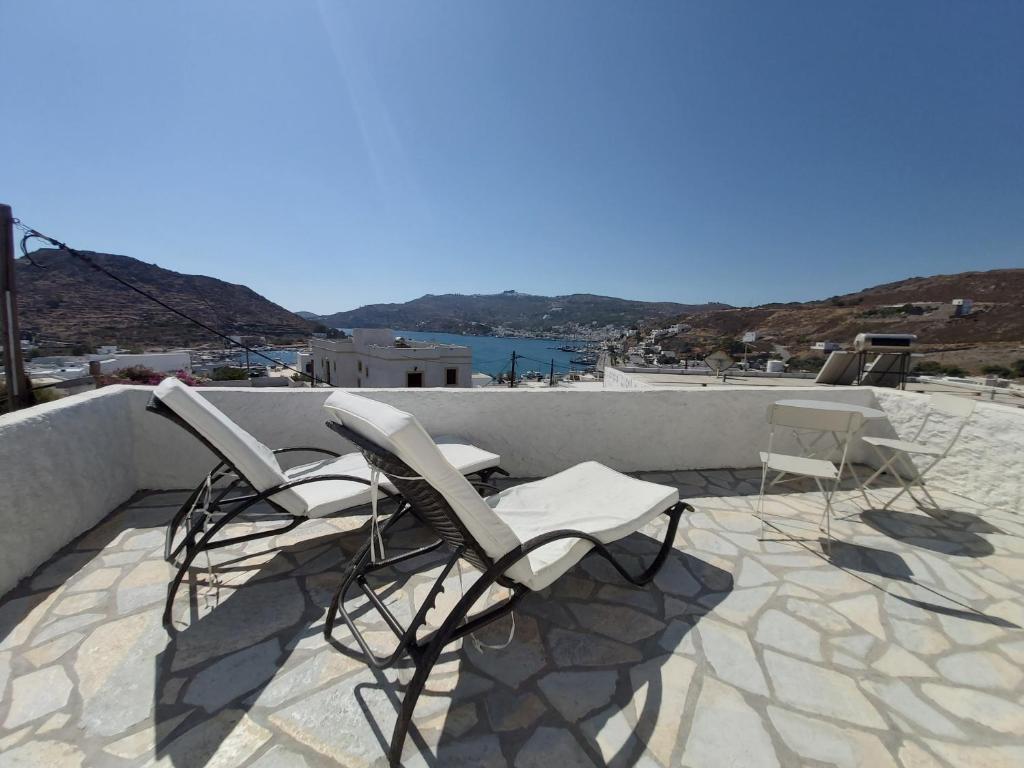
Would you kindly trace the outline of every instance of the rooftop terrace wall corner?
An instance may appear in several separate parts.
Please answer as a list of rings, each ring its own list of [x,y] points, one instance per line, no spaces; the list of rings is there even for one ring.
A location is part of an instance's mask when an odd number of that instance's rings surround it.
[[[3,491],[0,497],[0,545],[4,554],[0,559],[0,594],[6,592],[61,547],[102,520],[110,511],[130,498],[137,490],[133,417],[128,386],[112,386],[0,416],[0,469]]]

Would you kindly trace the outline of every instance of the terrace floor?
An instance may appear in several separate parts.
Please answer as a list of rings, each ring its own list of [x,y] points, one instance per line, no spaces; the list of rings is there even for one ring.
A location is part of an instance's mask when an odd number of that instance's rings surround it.
[[[1024,520],[939,492],[944,511],[924,514],[903,497],[893,512],[841,504],[831,561],[823,556],[818,527],[820,497],[793,487],[768,499],[769,533],[762,541],[755,508],[759,470],[646,473],[643,478],[673,484],[698,508],[681,523],[674,555],[649,589],[630,589],[598,558],[588,558],[547,592],[528,597],[515,614],[515,637],[504,651],[452,646],[435,667],[406,745],[405,764],[433,766],[798,766],[1024,766]],[[377,674],[322,639],[322,621],[342,564],[367,535],[364,516],[309,522],[284,535],[219,552],[212,565],[220,583],[210,587],[205,565],[179,597],[177,631],[170,637],[159,625],[169,568],[162,561],[163,526],[184,496],[180,493],[142,494],[56,556],[0,605],[0,766],[253,766],[258,768],[381,765],[409,667]],[[408,617],[429,576],[402,572],[385,589],[394,612]],[[623,541],[617,549],[635,563],[656,549],[661,522]],[[410,523],[390,545],[397,550],[425,540]],[[499,644],[509,632],[506,618],[480,639]],[[393,638],[382,625],[369,634],[383,648]],[[457,577],[446,594],[458,596]],[[340,644],[355,647],[341,630]]]

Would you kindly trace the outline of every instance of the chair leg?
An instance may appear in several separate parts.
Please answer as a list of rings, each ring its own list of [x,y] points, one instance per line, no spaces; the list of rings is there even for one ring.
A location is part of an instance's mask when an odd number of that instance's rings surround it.
[[[431,671],[444,647],[452,640],[456,630],[474,604],[496,580],[485,573],[464,594],[416,660],[416,671],[406,691],[393,733],[389,749],[389,763],[393,766],[400,766],[403,747],[412,719],[416,703],[422,692]]]
[[[933,509],[940,509],[940,506],[927,489],[925,484],[923,478],[919,478],[919,488],[925,495],[932,506]]]
[[[209,549],[208,544],[217,533],[232,519],[249,507],[244,504],[240,504],[217,520],[194,544],[186,549],[186,555],[182,563],[168,587],[168,591],[162,621],[165,626],[170,626],[173,604],[176,593],[192,563],[200,553]],[[196,528],[189,533],[190,538],[194,539]]]
[[[831,558],[832,550],[831,523],[832,511],[831,503],[835,490],[826,495],[826,525],[827,547],[827,554],[829,558]]]
[[[164,556],[165,561],[170,562],[180,552],[182,547],[174,548],[173,545],[175,534],[180,527],[184,519],[192,509],[206,486],[206,478],[204,478],[189,496],[172,518],[167,528],[165,541]]]
[[[918,503],[912,492],[911,488],[915,481],[920,482],[920,474],[913,462],[902,453],[894,453],[893,458],[893,463],[899,456],[909,473],[910,477],[906,479],[897,471],[894,463],[893,468],[893,476],[897,478],[902,486],[901,490],[884,505],[882,509],[887,509],[898,499],[905,493],[909,494],[916,504]]]
[[[840,479],[838,477],[830,491],[826,491],[819,478],[815,477],[814,480],[825,501],[825,506],[821,520],[819,522],[819,530],[826,532],[827,539],[826,550],[829,557],[831,556],[831,523],[832,509],[831,504],[832,498],[839,486]]]
[[[760,519],[761,527],[761,539],[764,540],[766,531],[765,529],[764,512],[764,497],[767,478],[767,463],[763,464],[761,484],[760,488],[758,504],[758,515]]]

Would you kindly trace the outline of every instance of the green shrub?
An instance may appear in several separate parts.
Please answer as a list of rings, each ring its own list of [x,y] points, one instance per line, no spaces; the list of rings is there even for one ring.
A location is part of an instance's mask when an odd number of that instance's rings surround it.
[[[248,372],[245,369],[231,366],[224,366],[214,370],[211,375],[211,379],[215,381],[224,381],[245,380],[249,378]]]
[[[983,366],[982,371],[984,373],[991,376],[996,376],[1002,378],[1009,378],[1013,377],[1014,373],[1009,367],[992,364]]]

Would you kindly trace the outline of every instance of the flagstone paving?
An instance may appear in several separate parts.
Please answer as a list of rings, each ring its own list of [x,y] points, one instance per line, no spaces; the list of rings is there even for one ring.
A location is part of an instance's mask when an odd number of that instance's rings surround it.
[[[861,498],[839,502],[831,558],[824,554],[820,496],[799,485],[767,498],[765,535],[755,514],[759,469],[641,473],[640,477],[675,484],[697,509],[681,523],[672,557],[649,588],[632,589],[602,560],[587,558],[552,588],[522,601],[509,647],[496,651],[467,641],[442,655],[419,702],[403,762],[411,766],[700,766],[1024,766],[1024,517],[993,512],[950,494],[936,493],[944,509],[925,513],[904,496],[894,510],[864,509]],[[341,651],[322,637],[323,616],[345,561],[367,536],[365,515],[309,522],[284,535],[217,551],[198,564],[176,607],[176,630],[168,636],[159,620],[170,568],[162,561],[163,526],[184,494],[144,493],[56,556],[0,604],[0,766],[141,766],[293,768],[381,765],[410,667],[375,672],[362,663],[346,630],[336,632]],[[375,583],[394,612],[407,620],[426,591],[432,563],[424,561],[418,573],[408,568]],[[628,564],[638,566],[655,551],[665,525],[659,520],[615,547]],[[383,650],[394,639],[385,626],[357,610],[371,643]],[[410,521],[388,545],[394,553],[427,540]],[[510,632],[507,618],[480,633],[482,642],[500,645]],[[438,602],[440,611],[458,597],[460,574],[455,572]],[[255,530],[265,519],[238,524]]]

